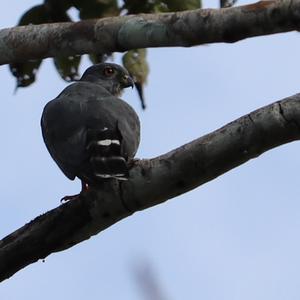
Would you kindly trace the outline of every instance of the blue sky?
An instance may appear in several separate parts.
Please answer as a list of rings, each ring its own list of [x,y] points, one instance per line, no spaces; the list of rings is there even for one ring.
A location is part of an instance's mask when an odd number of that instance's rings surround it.
[[[44,263],[38,262],[27,267],[0,285],[0,299],[7,300],[29,299],[33,300],[74,299],[138,300],[146,299],[136,270],[148,266],[153,274],[153,278],[161,288],[165,300],[197,299],[214,300],[233,300],[300,299],[300,247],[299,154],[299,142],[294,142],[271,151],[188,193],[157,206],[138,213],[118,223],[96,236],[68,250],[49,256]],[[299,92],[299,71],[298,60],[300,45],[299,33],[290,33],[250,39],[234,44],[217,44],[186,49],[180,48],[153,49],[149,51],[151,74],[145,91],[148,107],[146,111],[142,111],[134,91],[127,91],[123,96],[138,112],[142,125],[142,142],[137,156],[141,158],[155,157],[217,128],[255,109]],[[48,59],[43,64],[38,74],[38,81],[31,87],[19,90],[13,95],[15,84],[5,65],[0,68],[1,91],[0,134],[2,141],[0,151],[2,178],[0,185],[2,195],[0,203],[0,236],[5,236],[40,214],[59,205],[59,199],[64,195],[79,192],[80,183],[69,181],[60,171],[50,157],[42,141],[39,122],[43,106],[56,96],[66,85],[55,72],[52,61]],[[23,1],[11,0],[1,11],[0,23],[2,28],[13,26],[24,11],[40,1]],[[204,1],[206,7],[216,6],[217,1]],[[85,60],[82,71],[88,66],[89,62]]]

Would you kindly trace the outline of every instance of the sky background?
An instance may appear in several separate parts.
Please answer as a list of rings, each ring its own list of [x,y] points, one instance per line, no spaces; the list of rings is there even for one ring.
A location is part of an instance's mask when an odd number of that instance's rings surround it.
[[[300,299],[300,254],[299,143],[295,142],[270,151],[259,157],[188,193],[157,206],[135,214],[121,221],[94,237],[67,250],[47,257],[44,263],[40,261],[25,268],[0,285],[0,300],[38,299],[51,300],[55,299],[158,300],[145,294],[145,277],[160,288],[161,300],[203,299],[208,300],[233,300]],[[145,92],[148,109],[142,112],[135,91],[128,90],[123,96],[138,112],[142,125],[142,139],[137,158],[152,158],[214,130],[239,117],[267,104],[300,92],[299,64],[300,34],[294,32],[245,40],[234,44],[218,44],[188,48],[150,49],[149,56],[151,72]],[[77,193],[80,189],[79,181],[69,181],[61,172],[52,160],[43,143],[39,123],[43,107],[50,100],[56,97],[67,84],[58,77],[51,60],[47,59],[43,63],[38,74],[38,81],[28,88],[20,89],[14,95],[15,81],[5,65],[0,68],[1,91],[0,134],[1,139],[0,156],[1,167],[0,236],[4,237],[37,216],[59,205],[59,199],[66,194]],[[10,0],[0,11],[0,22],[1,28],[14,26],[23,12],[41,1],[27,0]],[[204,1],[204,7],[216,7],[218,1]],[[90,63],[86,58],[81,70],[82,72]]]

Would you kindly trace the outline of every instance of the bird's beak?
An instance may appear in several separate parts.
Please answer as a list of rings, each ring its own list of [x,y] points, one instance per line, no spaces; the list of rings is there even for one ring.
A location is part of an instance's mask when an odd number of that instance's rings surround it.
[[[132,87],[133,89],[134,85],[134,80],[128,75],[124,75],[122,79],[122,86],[123,88]]]

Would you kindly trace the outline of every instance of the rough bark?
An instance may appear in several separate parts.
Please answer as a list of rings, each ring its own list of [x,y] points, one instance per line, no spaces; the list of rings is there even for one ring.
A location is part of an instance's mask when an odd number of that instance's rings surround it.
[[[130,180],[122,183],[109,181],[102,185],[81,195],[80,199],[71,201],[56,208],[40,216],[0,241],[0,281],[8,278],[24,267],[55,252],[66,249],[82,241],[87,239],[135,212],[164,202],[169,199],[193,189],[203,184],[279,145],[300,139],[300,93],[291,97],[262,108],[242,117],[211,133],[193,141],[161,156],[152,159],[140,160],[135,163],[130,172]]]
[[[130,49],[153,47],[163,47],[182,46],[187,47],[209,43],[226,42],[230,43],[251,37],[298,30],[300,23],[300,0],[279,0],[275,1],[262,1],[254,4],[224,9],[201,9],[192,11],[158,14],[146,14],[108,18],[97,20],[87,20],[75,23],[61,23],[38,25],[33,25],[4,29],[0,30],[0,64],[4,64],[31,59],[51,57],[59,55],[72,55],[90,53],[100,53],[123,52]]]

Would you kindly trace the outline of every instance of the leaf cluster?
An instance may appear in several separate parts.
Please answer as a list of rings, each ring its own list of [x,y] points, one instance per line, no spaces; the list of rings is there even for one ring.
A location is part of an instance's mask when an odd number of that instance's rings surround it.
[[[79,20],[109,17],[128,14],[151,13],[187,10],[201,8],[201,0],[123,0],[123,2],[115,0],[44,0],[43,4],[33,6],[22,15],[18,23],[19,26],[25,25],[61,22],[71,22],[73,21],[69,13],[70,8],[75,8],[78,12],[78,16]],[[143,108],[145,108],[143,89],[144,84],[146,83],[149,72],[149,68],[146,49],[135,49],[127,52],[123,55],[123,64],[131,74],[135,81],[135,85],[137,89]],[[36,59],[34,60],[17,62],[10,65],[10,71],[16,78],[16,83],[17,87],[26,87],[35,82],[38,69],[41,65],[42,59]],[[54,65],[58,73],[62,79],[68,82],[79,79],[79,68],[81,60],[81,55],[75,56],[59,56],[53,58]],[[110,53],[90,53],[89,58],[93,64],[103,62],[112,57]]]

